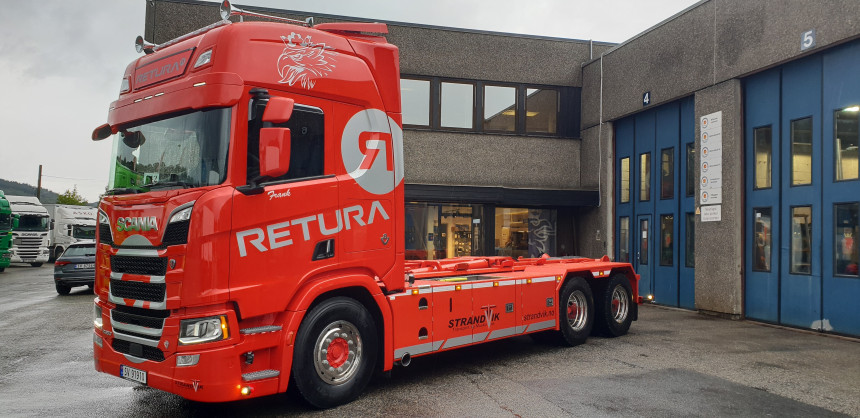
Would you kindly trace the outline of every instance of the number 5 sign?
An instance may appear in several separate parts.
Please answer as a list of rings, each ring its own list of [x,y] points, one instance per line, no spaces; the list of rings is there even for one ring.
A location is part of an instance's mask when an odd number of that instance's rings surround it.
[[[800,48],[801,52],[811,48],[815,47],[816,43],[815,38],[815,29],[813,29],[802,33]]]

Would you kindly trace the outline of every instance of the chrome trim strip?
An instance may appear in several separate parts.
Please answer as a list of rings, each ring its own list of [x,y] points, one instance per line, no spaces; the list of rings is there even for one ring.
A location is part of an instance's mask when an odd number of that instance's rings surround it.
[[[131,332],[152,336],[161,337],[163,333],[164,319],[162,321],[161,329],[157,329],[145,327],[137,325],[129,324],[118,321],[116,321],[113,317],[114,310],[111,310],[111,316],[110,318],[112,327],[116,330],[116,329],[120,329]]]
[[[119,247],[115,255],[122,256],[150,257],[156,258],[159,257],[158,250],[154,249],[145,249],[123,248]]]
[[[119,339],[156,348],[158,347],[160,341],[157,340],[155,341],[139,337],[123,334],[115,329],[114,330],[114,337]]]
[[[526,332],[536,331],[548,328],[553,328],[556,324],[556,320],[550,320],[529,324],[527,328],[526,327]]]

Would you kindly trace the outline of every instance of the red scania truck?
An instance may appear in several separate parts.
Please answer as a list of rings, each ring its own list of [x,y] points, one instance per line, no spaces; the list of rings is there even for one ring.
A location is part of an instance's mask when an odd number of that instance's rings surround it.
[[[385,41],[386,25],[373,23],[251,22],[229,23],[230,14],[249,15],[224,1],[220,22],[157,46],[138,40],[138,49],[147,53],[127,66],[118,100],[110,105],[108,123],[93,131],[94,141],[112,137],[113,150],[110,189],[99,204],[93,344],[95,369],[194,400],[216,402],[280,393],[293,386],[311,404],[325,409],[357,398],[374,372],[408,365],[411,358],[508,337],[539,333],[569,345],[581,344],[595,330],[612,337],[625,334],[638,313],[638,277],[629,264],[600,259],[474,257],[406,262],[404,252],[403,138],[401,124],[398,49]]]

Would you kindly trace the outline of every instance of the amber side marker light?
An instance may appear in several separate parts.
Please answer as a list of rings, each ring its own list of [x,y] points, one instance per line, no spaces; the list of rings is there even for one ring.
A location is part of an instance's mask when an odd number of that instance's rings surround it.
[[[250,395],[253,391],[253,388],[249,386],[243,386],[245,387],[241,387],[240,392],[241,395],[246,396]]]

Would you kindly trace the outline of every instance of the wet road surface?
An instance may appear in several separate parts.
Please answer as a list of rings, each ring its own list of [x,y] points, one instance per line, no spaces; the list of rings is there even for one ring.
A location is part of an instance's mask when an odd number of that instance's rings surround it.
[[[0,279],[0,416],[129,416],[141,417],[223,416],[522,416],[526,417],[571,416],[860,416],[860,341],[774,327],[743,321],[731,321],[679,310],[644,305],[628,336],[612,339],[592,337],[584,346],[568,348],[536,343],[526,336],[416,359],[409,368],[396,368],[389,377],[377,376],[357,401],[328,411],[316,411],[288,394],[225,404],[201,404],[94,371],[92,360],[92,291],[85,287],[74,288],[69,296],[57,296],[52,281],[52,264],[37,268],[11,265]]]

